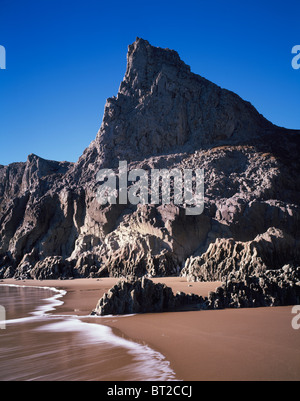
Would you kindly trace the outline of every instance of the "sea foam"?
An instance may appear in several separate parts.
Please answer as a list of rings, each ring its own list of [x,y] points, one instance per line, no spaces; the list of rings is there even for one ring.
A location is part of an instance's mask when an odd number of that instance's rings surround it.
[[[39,288],[52,291],[54,295],[48,298],[42,299],[47,304],[37,306],[30,316],[7,320],[6,319],[5,324],[17,324],[34,321],[44,323],[46,319],[48,323],[40,325],[33,330],[38,331],[43,331],[56,333],[63,332],[75,332],[79,334],[78,341],[78,345],[102,345],[106,347],[121,348],[125,349],[132,358],[134,362],[129,367],[136,380],[151,381],[160,380],[164,381],[169,380],[176,380],[174,371],[171,369],[170,364],[162,354],[150,348],[149,346],[141,344],[122,338],[114,334],[111,328],[101,324],[101,317],[82,316],[70,315],[53,315],[49,313],[64,303],[61,299],[67,292],[54,287],[30,286],[32,288]],[[97,323],[85,322],[82,320],[88,317],[97,319]],[[0,284],[17,287],[29,287],[25,285],[9,284]]]

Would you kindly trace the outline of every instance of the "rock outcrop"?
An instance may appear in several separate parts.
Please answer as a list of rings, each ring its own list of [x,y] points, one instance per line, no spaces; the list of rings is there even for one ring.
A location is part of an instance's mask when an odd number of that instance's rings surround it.
[[[139,279],[133,278],[121,281],[108,291],[98,302],[95,309],[91,313],[91,315],[105,316],[106,315],[117,315],[137,313],[150,313],[183,310],[197,310],[233,308],[247,308],[292,305],[296,305],[300,303],[300,267],[295,267],[286,264],[282,269],[274,270],[269,270],[260,275],[246,275],[241,272],[231,273],[227,278],[225,283],[214,291],[209,293],[208,297],[203,297],[193,294],[186,294],[181,292],[174,295],[171,289],[164,284],[158,283],[154,284],[151,280],[145,278]]]
[[[137,313],[142,313],[172,311],[187,307],[197,309],[205,308],[204,299],[200,296],[192,294],[187,294],[179,292],[174,296],[172,289],[164,284],[158,283],[154,283],[150,280],[143,277],[142,279],[129,278],[121,281],[108,291],[99,301],[95,309],[91,314],[100,316],[109,315],[117,315]]]
[[[266,233],[258,235],[254,240],[245,242],[239,241],[234,241],[232,238],[228,239],[218,239],[209,245],[208,250],[199,256],[189,258],[181,272],[181,276],[186,276],[188,281],[213,281],[217,280],[226,281],[227,277],[233,273],[240,273],[247,276],[257,274],[261,274],[270,268],[277,269],[284,265],[284,261],[290,260],[299,260],[299,243],[291,236],[277,229],[271,228]]]
[[[296,305],[300,303],[300,267],[295,267],[286,264],[282,269],[274,270],[269,270],[260,275],[244,275],[240,273],[231,274],[223,285],[217,288],[215,292],[210,292],[207,303],[209,309],[238,308],[265,307],[273,306]]]
[[[193,73],[175,51],[151,46],[147,41],[138,38],[128,49],[126,72],[116,97],[109,98],[105,106],[103,120],[97,136],[76,163],[48,161],[31,154],[25,163],[14,163],[8,166],[0,166],[0,277],[33,278],[74,277],[179,275],[181,271],[192,280],[220,279],[227,276],[230,271],[241,271],[250,274],[259,274],[267,270],[280,268],[287,263],[299,264],[300,214],[300,132],[277,127],[260,115],[249,102]],[[128,169],[204,169],[205,206],[202,215],[187,216],[184,204],[115,204],[99,205],[96,194],[100,184],[95,177],[100,168],[110,168],[117,172],[119,160],[127,160]]]
[[[152,281],[143,277],[142,279],[130,278],[126,280],[122,280],[107,292],[103,296],[98,302],[95,309],[91,313],[91,315],[105,316],[106,315],[120,315],[136,313],[149,313],[185,310],[196,310],[235,308],[253,308],[271,306],[296,305],[300,304],[300,267],[295,267],[286,264],[282,269],[274,270],[268,270],[259,275],[244,274],[240,271],[229,274],[224,283],[214,291],[209,293],[208,297],[203,297],[193,294],[187,294],[180,292],[174,295],[172,289],[163,284],[159,283],[154,284]]]
[[[117,97],[109,98],[106,103],[103,121],[96,139],[81,158],[77,167],[87,166],[85,162],[91,158],[103,166],[111,168],[114,161],[121,160],[143,160],[151,156],[169,153],[193,152],[204,147],[210,147],[221,142],[234,144],[249,143],[249,139],[254,140],[266,134],[267,130],[275,130],[274,126],[256,111],[253,106],[232,92],[222,89],[204,78],[192,73],[189,66],[184,63],[175,51],[153,47],[146,41],[138,38],[128,49],[127,60],[127,68],[124,79],[121,83]]]

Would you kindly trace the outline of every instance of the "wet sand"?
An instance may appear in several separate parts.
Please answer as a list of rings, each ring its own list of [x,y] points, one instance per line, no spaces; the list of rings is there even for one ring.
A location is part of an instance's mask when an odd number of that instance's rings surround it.
[[[291,306],[287,307],[181,312],[150,314],[145,314],[123,317],[101,317],[98,322],[112,328],[115,334],[149,346],[162,354],[170,361],[171,367],[176,373],[176,378],[180,380],[192,380],[196,381],[207,380],[300,380],[300,330],[293,330],[291,323],[292,319]],[[95,306],[99,298],[119,280],[105,277],[105,279],[89,279],[30,281],[3,280],[6,284],[31,285],[53,287],[66,290],[67,294],[63,298],[64,304],[58,307],[54,314],[76,314],[80,316],[87,316]],[[162,278],[152,280],[166,283],[176,291],[192,292],[204,296],[217,287],[218,283],[188,283],[182,278]],[[95,322],[98,318],[87,318],[86,321]]]
[[[108,319],[102,322],[125,333],[129,338],[139,341],[144,341],[151,347],[162,353],[171,362],[171,366],[180,380],[297,380],[300,380],[300,332],[292,329],[291,324],[291,307],[279,307],[277,308],[267,308],[236,310],[206,311],[157,314],[133,316],[123,320],[113,319]]]

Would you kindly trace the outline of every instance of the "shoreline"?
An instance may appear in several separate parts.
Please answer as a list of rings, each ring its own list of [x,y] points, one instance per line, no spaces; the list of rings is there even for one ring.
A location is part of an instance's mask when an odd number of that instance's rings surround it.
[[[46,284],[42,286],[35,282],[27,286],[25,282],[18,284],[6,281],[2,283],[0,295],[2,303],[8,311],[5,330],[1,334],[2,351],[0,357],[2,369],[0,373],[1,380],[33,380],[60,381],[64,379],[74,381],[82,380],[111,381],[146,380],[175,380],[175,374],[170,365],[163,355],[144,344],[125,339],[123,335],[116,335],[111,328],[101,323],[100,319],[85,320],[90,316],[80,316],[73,314],[60,314],[60,309],[53,313],[53,307],[57,309],[64,302],[57,299],[65,295],[67,291]],[[9,352],[14,349],[13,355]]]
[[[89,315],[96,306],[99,299],[121,279],[119,278],[83,278],[67,280],[52,279],[46,280],[27,280],[3,279],[0,284],[41,287],[50,288],[66,291],[63,297],[63,304],[53,311],[53,315],[62,314],[84,316]],[[172,288],[175,295],[177,291],[199,295],[204,297],[208,295],[209,291],[214,291],[222,282],[195,282],[191,283],[186,281],[185,277],[159,277],[150,279],[155,283],[163,283]]]
[[[152,349],[161,353],[170,362],[170,366],[175,372],[178,380],[190,380],[194,381],[209,380],[300,380],[300,330],[294,330],[291,325],[292,316],[291,312],[292,306],[260,308],[173,312],[139,314],[126,316],[89,317],[99,298],[120,279],[116,278],[96,279],[50,280],[26,280],[4,279],[1,284],[9,284],[29,286],[50,287],[67,292],[61,299],[63,303],[50,313],[54,315],[76,315],[89,322],[97,323],[110,327],[116,335],[148,346]],[[192,292],[204,296],[217,287],[220,283],[189,283],[182,277],[153,278],[155,282],[160,281],[171,287],[175,291]]]

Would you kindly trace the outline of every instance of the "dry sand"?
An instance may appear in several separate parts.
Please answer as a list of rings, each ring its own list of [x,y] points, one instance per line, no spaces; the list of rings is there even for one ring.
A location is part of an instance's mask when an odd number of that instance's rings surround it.
[[[286,307],[203,311],[179,312],[135,315],[126,317],[103,317],[98,319],[103,324],[110,326],[115,333],[138,342],[147,344],[154,349],[162,353],[170,362],[179,380],[300,380],[300,330],[293,329],[291,323],[293,317],[291,305]],[[119,280],[111,278],[87,279],[63,280],[27,281],[4,280],[6,284],[34,285],[61,288],[68,292],[63,298],[64,304],[53,313],[62,314],[76,314],[84,317],[89,314],[105,291],[112,287]],[[190,292],[205,296],[211,291],[215,289],[218,283],[188,283],[182,278],[154,278],[154,282],[163,282],[177,291]]]

